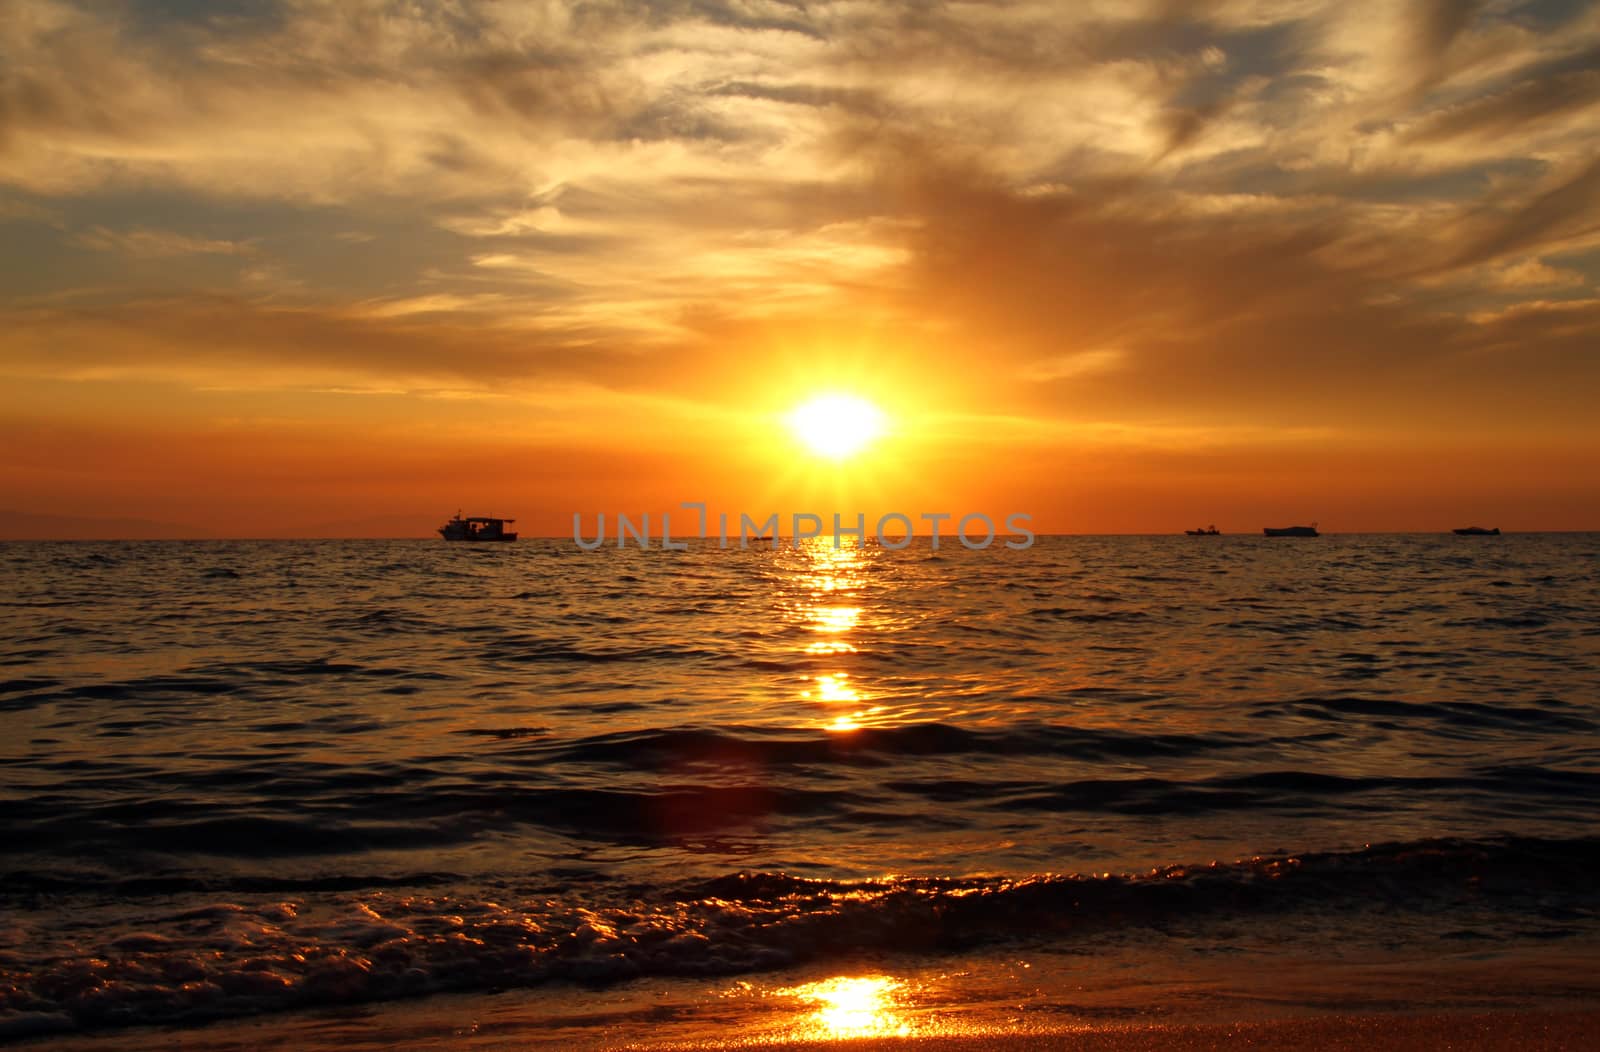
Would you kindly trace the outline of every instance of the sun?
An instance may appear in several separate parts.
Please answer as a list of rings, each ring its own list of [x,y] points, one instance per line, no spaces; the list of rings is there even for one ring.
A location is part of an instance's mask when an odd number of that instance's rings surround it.
[[[871,402],[853,395],[829,394],[813,398],[794,409],[786,419],[791,431],[814,454],[832,460],[843,460],[855,454],[884,433],[887,421],[885,414]]]

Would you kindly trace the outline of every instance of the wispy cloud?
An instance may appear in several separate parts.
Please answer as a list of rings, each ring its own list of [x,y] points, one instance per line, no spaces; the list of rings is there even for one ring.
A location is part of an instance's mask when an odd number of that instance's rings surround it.
[[[151,260],[187,255],[252,255],[255,251],[254,246],[247,243],[194,237],[168,231],[141,228],[119,231],[97,226],[75,237],[78,244],[100,251],[117,252],[136,259]]]
[[[213,384],[229,369],[335,385],[490,391],[551,381],[633,392],[653,384],[687,396],[761,346],[822,328],[834,336],[870,326],[881,356],[932,361],[967,375],[971,396],[1012,397],[1042,419],[1095,405],[1134,418],[1257,416],[1300,427],[1401,419],[1456,356],[1600,335],[1589,309],[1600,264],[1600,166],[1593,159],[1600,11],[1539,5],[1231,0],[1203,5],[830,3],[401,4],[284,2],[255,17],[163,14],[163,5],[16,0],[0,24],[0,208],[0,222],[47,214],[57,223],[13,254],[97,250],[105,259],[53,268],[57,285],[1,318],[0,370],[36,375],[144,374]],[[1514,383],[1530,393],[1569,383],[1581,364],[1525,346]],[[1454,405],[1463,421],[1492,405],[1497,389],[1461,380]],[[404,238],[382,232],[399,215],[414,226]],[[142,265],[108,272],[112,256]]]

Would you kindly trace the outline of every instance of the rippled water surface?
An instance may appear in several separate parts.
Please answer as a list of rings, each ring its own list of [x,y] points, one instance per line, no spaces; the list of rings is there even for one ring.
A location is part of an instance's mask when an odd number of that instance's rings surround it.
[[[1391,924],[1498,932],[1590,924],[1600,762],[1600,535],[1041,539],[1029,551],[908,548],[580,552],[569,540],[478,546],[408,541],[0,544],[0,1035],[156,1020],[204,1019],[346,1000],[655,974],[731,974],[847,953],[917,951],[1019,938],[1061,941],[1239,911],[1281,917],[1385,907]]]

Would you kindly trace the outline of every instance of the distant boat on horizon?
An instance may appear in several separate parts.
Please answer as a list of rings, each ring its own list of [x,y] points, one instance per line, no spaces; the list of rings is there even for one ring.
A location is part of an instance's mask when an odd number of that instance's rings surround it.
[[[505,530],[505,525],[516,520],[481,516],[463,517],[459,510],[455,516],[437,530],[446,541],[493,542],[511,542],[517,540],[518,532]]]
[[[1204,528],[1190,529],[1185,530],[1185,534],[1189,536],[1219,536],[1221,533],[1214,524]]]
[[[1267,527],[1263,528],[1263,532],[1266,537],[1320,537],[1317,527],[1317,523],[1313,522],[1310,526],[1299,525],[1279,528]]]
[[[1469,526],[1471,527],[1457,528],[1453,530],[1453,534],[1464,536],[1498,536],[1502,533],[1498,527],[1490,528],[1486,528],[1478,526]]]

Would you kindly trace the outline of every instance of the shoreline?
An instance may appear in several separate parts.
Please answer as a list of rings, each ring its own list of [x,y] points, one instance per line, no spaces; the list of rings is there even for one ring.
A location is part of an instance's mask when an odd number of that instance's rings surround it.
[[[13,1047],[61,1052],[267,1052],[367,1052],[395,1048],[449,1052],[568,1050],[575,1052],[729,1052],[741,1049],[966,1050],[1309,1048],[1334,1049],[1578,1049],[1600,1026],[1600,938],[1580,937],[1557,947],[1520,945],[1443,955],[1418,948],[1399,953],[1318,945],[1317,955],[1257,949],[1246,953],[1200,952],[1165,938],[1060,951],[1022,950],[941,957],[860,958],[804,968],[718,979],[640,980],[599,988],[569,984],[487,993],[440,994],[413,1000],[340,1005],[194,1025],[143,1027],[20,1038]]]
[[[569,1035],[550,1042],[533,1033],[491,1032],[445,1020],[393,1034],[377,1026],[371,1043],[317,1043],[315,1018],[281,1029],[263,1018],[191,1029],[160,1028],[71,1037],[20,1039],[6,1048],[91,1051],[172,1049],[181,1052],[261,1052],[372,1047],[412,1049],[418,1052],[510,1052],[514,1049],[566,1048],[602,1052],[710,1052],[717,1050],[754,1049],[800,1052],[847,1049],[857,1052],[1051,1052],[1068,1049],[1074,1052],[1226,1052],[1237,1049],[1402,1050],[1470,1052],[1515,1048],[1522,1052],[1564,1052],[1588,1048],[1600,1027],[1600,1010],[1576,1004],[1568,1008],[1493,1011],[1352,1013],[1235,1022],[1108,1024],[1077,1027],[997,1029],[959,1034],[906,1035],[747,1041],[706,1036],[697,1040],[658,1042],[641,1035],[572,1042]],[[327,1030],[342,1030],[335,1018]]]
[[[797,1052],[817,1052],[844,1047],[861,1052],[891,1052],[916,1049],[920,1052],[1051,1052],[1058,1049],[1079,1052],[1131,1052],[1157,1049],[1172,1052],[1221,1052],[1243,1048],[1345,1050],[1397,1049],[1466,1052],[1516,1048],[1521,1052],[1563,1052],[1587,1047],[1600,1028],[1600,1010],[1576,1008],[1566,1011],[1321,1016],[1304,1019],[1073,1030],[1050,1033],[994,1033],[957,1037],[871,1038],[789,1042],[759,1047]],[[714,1046],[687,1045],[682,1052]],[[637,1046],[665,1051],[675,1046]]]

